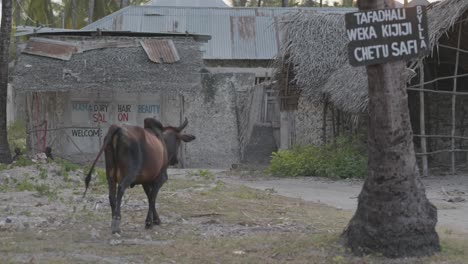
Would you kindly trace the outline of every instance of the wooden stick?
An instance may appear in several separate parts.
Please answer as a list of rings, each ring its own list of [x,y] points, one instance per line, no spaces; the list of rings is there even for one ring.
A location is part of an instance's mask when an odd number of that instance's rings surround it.
[[[427,152],[426,137],[424,137],[425,133],[425,100],[424,95],[425,97],[424,91],[420,91],[419,93],[420,105],[420,131],[421,135],[424,135],[420,138],[421,142],[421,150],[424,154],[425,153]],[[422,176],[428,176],[428,160],[426,155],[425,154],[422,158]],[[420,72],[420,83],[424,83],[424,60],[420,60],[420,66],[419,64]],[[424,89],[424,85],[422,85],[422,89]]]
[[[430,152],[422,153],[416,153],[417,156],[424,155],[429,155],[441,153],[446,152],[452,153],[457,152],[468,152],[468,149],[448,149],[444,150],[439,150]]]
[[[446,76],[437,78],[430,81],[424,82],[423,85],[431,84],[432,83],[436,82],[440,80],[444,80],[451,79],[455,78],[468,77],[468,73],[466,74],[459,74],[461,75],[456,74],[452,76]],[[410,86],[407,88],[414,88],[421,87],[421,84],[417,84],[419,85]]]
[[[437,138],[451,138],[453,137],[449,135],[421,135],[415,134],[412,136],[417,137],[424,137],[428,138],[432,137]],[[468,140],[468,137],[458,136],[454,136],[453,138],[460,139],[464,139]]]
[[[454,138],[456,130],[456,94],[452,94],[452,127],[451,136],[452,136],[451,143],[451,147],[453,151],[455,148],[455,138]],[[457,50],[456,56],[456,60],[454,76],[458,74],[458,68],[459,62],[460,52],[461,51]],[[455,175],[455,153],[456,152],[452,151],[451,159],[452,167],[452,175]],[[461,39],[462,28],[463,24],[460,24],[459,27],[457,49],[459,49],[460,49]],[[457,92],[457,80],[458,80],[455,76],[453,80],[454,83],[453,88],[453,92]]]
[[[445,48],[454,50],[458,52],[467,53],[468,55],[468,51],[463,49],[453,47],[441,44],[438,44],[438,46]]]
[[[468,95],[468,92],[456,92],[450,91],[434,90],[430,89],[412,88],[407,88],[407,90],[412,91],[421,91],[434,93],[438,93],[450,95],[464,95],[462,96]]]

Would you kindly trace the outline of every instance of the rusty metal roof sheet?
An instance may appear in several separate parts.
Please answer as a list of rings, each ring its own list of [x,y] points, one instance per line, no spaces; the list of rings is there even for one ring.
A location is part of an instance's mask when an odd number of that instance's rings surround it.
[[[63,60],[69,60],[73,54],[77,52],[77,47],[73,43],[56,40],[51,39],[39,38],[31,38],[27,43],[26,48],[21,52],[25,53],[41,56]]]
[[[172,40],[162,40],[149,39],[145,40],[141,40],[140,42],[150,60],[155,63],[167,63],[169,64],[174,63],[180,60],[179,55]]]
[[[130,6],[120,10],[83,28],[82,30],[96,30],[123,31],[155,33],[185,33],[211,35],[212,39],[203,45],[203,59],[246,59],[269,60],[274,58],[280,48],[279,18],[285,15],[300,12],[335,13],[344,13],[356,11],[356,8],[275,8],[271,7],[251,8],[190,7],[168,7],[148,5],[144,6]]]

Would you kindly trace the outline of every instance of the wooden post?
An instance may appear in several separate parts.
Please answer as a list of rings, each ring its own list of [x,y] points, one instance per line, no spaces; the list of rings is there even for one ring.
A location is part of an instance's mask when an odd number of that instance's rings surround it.
[[[328,101],[326,98],[323,105],[322,126],[322,140],[323,144],[326,144],[327,142],[327,115],[328,105]]]
[[[427,150],[427,141],[425,135],[425,100],[424,95],[425,97],[424,91],[420,91],[419,93],[420,105],[420,133],[422,136],[420,140],[421,140],[421,152],[426,154]],[[422,158],[422,176],[428,176],[428,159],[427,155],[423,155]],[[420,60],[420,66],[419,64],[420,72],[420,80],[421,88],[424,89],[424,60]]]
[[[453,176],[455,173],[455,136],[454,138],[456,131],[456,94],[452,94],[452,126],[451,137],[452,135],[451,142],[451,170]],[[457,48],[455,68],[454,78],[453,83],[454,83],[453,88],[453,93],[457,93],[457,87],[459,59],[460,51],[459,51],[461,43],[461,39],[462,27],[463,23],[460,23],[459,26],[458,38],[457,43]]]

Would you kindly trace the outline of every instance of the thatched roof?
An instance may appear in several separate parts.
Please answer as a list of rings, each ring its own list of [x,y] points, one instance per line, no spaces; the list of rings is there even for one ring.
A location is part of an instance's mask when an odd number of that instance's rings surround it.
[[[286,37],[289,43],[283,47],[280,54],[288,54],[290,63],[295,66],[295,77],[292,81],[297,83],[301,90],[301,95],[313,101],[320,100],[327,98],[337,107],[344,111],[352,113],[360,113],[365,111],[367,107],[367,79],[365,67],[353,67],[349,65],[346,47],[348,41],[345,34],[344,16],[339,14],[313,14],[301,13],[290,17],[284,26]],[[430,47],[434,48],[440,38],[449,31],[468,9],[468,0],[446,0],[431,4],[428,8],[428,25],[430,37]]]

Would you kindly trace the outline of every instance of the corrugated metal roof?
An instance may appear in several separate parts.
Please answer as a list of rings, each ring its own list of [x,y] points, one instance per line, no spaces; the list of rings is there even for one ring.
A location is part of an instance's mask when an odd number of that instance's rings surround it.
[[[146,4],[148,5],[159,6],[169,6],[188,7],[229,7],[221,0],[153,0]]]
[[[198,7],[165,7],[149,5],[145,6],[130,6],[114,13],[83,28],[82,30],[109,30],[162,33],[187,33],[211,35],[211,40],[204,44],[204,59],[245,59],[268,60],[273,59],[279,49],[279,35],[277,22],[279,17],[296,12],[343,13],[356,11],[356,9],[346,8],[270,8],[266,7],[256,8],[220,8]]]
[[[144,40],[140,41],[141,45],[144,49],[148,57],[152,62],[159,63],[170,63],[168,64],[174,63],[180,60],[179,55],[172,40],[154,40],[148,39],[150,40]]]
[[[40,38],[31,38],[27,43],[26,48],[21,52],[25,53],[41,56],[63,60],[70,60],[73,54],[77,52],[77,47],[72,43],[55,40]]]

